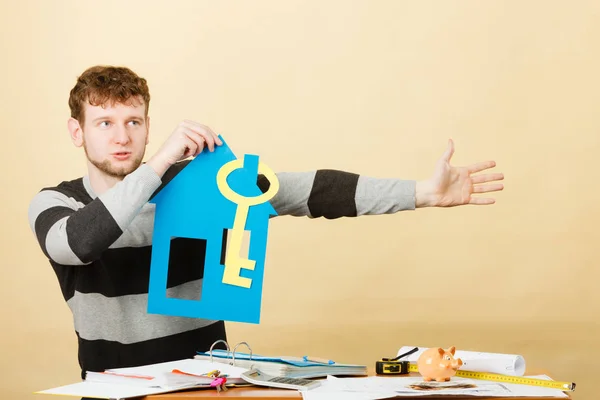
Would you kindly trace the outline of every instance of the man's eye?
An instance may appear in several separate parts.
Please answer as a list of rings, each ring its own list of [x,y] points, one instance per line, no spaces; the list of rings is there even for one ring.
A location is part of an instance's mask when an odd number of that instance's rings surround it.
[[[100,126],[103,127],[107,127],[109,124],[109,122],[107,121],[102,121],[101,123],[100,121]]]
[[[140,121],[137,121],[133,120],[135,121],[130,121],[130,124],[137,125],[141,124],[138,122]]]

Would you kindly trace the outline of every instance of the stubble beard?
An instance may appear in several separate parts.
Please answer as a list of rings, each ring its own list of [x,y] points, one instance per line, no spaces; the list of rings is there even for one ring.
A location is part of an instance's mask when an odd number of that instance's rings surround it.
[[[93,165],[99,170],[105,174],[111,177],[122,179],[137,169],[141,164],[144,156],[144,152],[140,155],[131,161],[131,163],[127,166],[122,166],[118,167],[113,165],[110,160],[106,159],[102,161],[95,160],[90,157],[87,150],[87,147],[84,140],[83,146],[86,156],[89,162]]]

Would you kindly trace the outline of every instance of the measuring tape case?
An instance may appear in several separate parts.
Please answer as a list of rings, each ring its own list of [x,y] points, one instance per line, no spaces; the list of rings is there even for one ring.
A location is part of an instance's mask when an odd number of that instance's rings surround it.
[[[387,361],[381,360],[376,362],[376,374],[381,375],[404,375],[409,374],[409,368],[410,364],[409,361]]]

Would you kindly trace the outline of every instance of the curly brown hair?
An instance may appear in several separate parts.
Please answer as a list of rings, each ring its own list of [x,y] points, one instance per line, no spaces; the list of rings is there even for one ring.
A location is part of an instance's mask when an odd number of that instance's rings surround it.
[[[78,77],[77,82],[70,92],[69,101],[69,105],[71,112],[71,116],[79,121],[80,125],[84,125],[84,102],[89,102],[92,106],[104,105],[110,101],[113,106],[116,103],[129,104],[135,99],[141,97],[146,107],[145,112],[147,118],[150,99],[149,91],[146,79],[139,76],[130,69],[126,67],[122,67],[98,65],[87,69]]]

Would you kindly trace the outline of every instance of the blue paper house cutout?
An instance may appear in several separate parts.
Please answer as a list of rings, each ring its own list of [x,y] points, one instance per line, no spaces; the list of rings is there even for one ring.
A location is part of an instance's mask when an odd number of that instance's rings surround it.
[[[237,159],[221,136],[223,144],[211,152],[206,149],[173,178],[150,202],[156,204],[148,301],[148,313],[252,323],[259,323],[262,295],[262,290],[269,218],[277,213],[268,201],[249,208],[245,228],[250,234],[248,258],[256,262],[253,270],[242,269],[239,275],[252,280],[249,288],[223,283],[225,266],[221,262],[224,229],[232,229],[238,205],[224,197],[217,184],[217,175],[222,166]],[[202,292],[199,300],[184,299],[167,297],[167,280],[171,239],[177,237],[206,239],[206,248]],[[257,184],[258,156],[246,155],[243,161],[243,167],[230,173],[227,179],[228,186],[235,192],[246,197],[254,197],[263,194]]]

